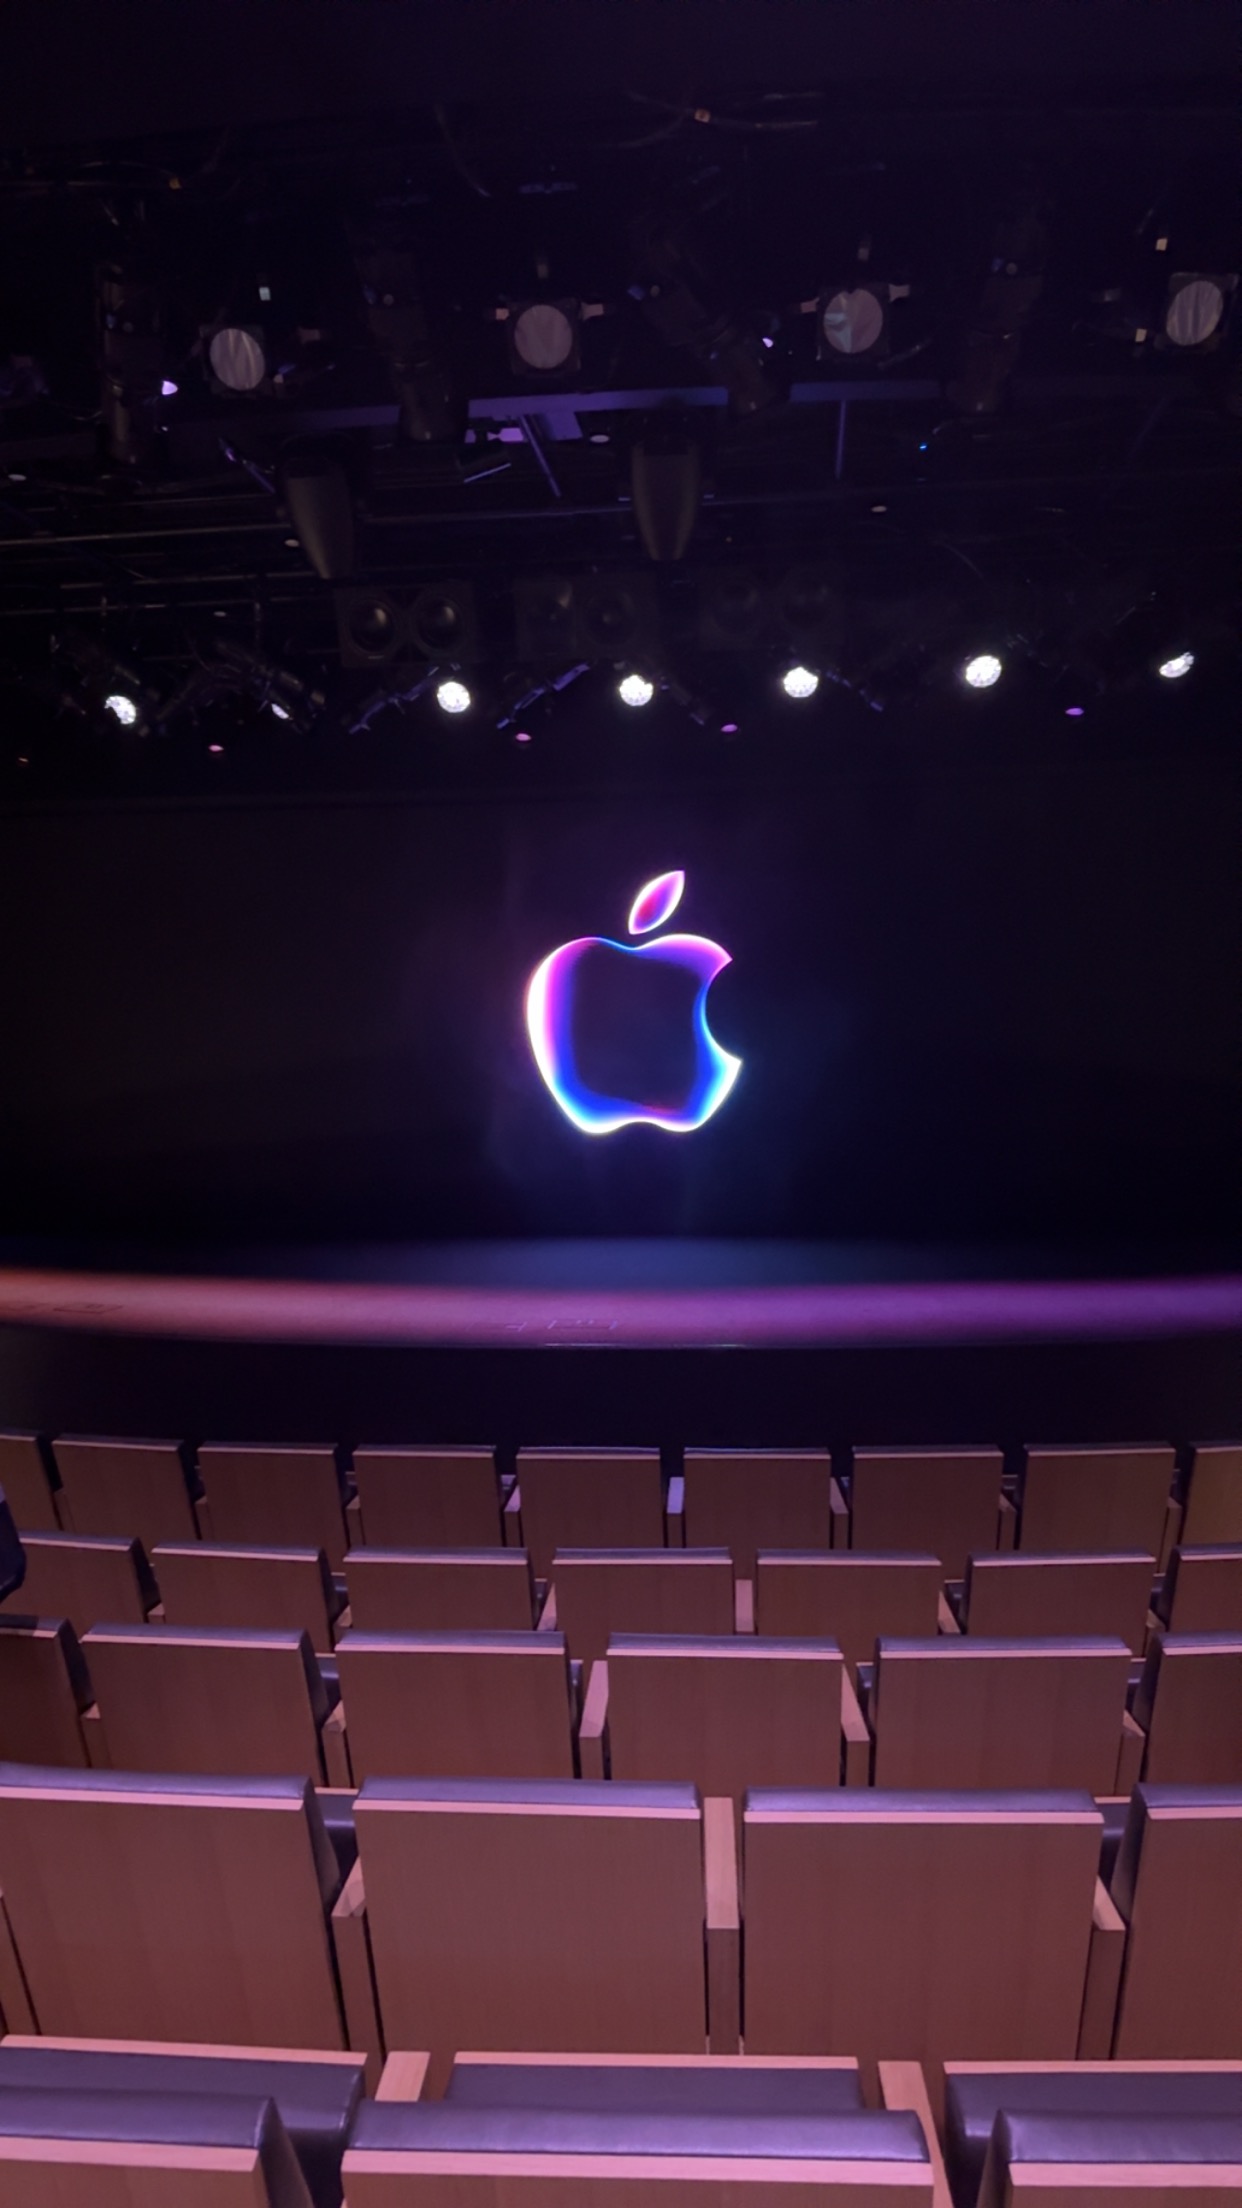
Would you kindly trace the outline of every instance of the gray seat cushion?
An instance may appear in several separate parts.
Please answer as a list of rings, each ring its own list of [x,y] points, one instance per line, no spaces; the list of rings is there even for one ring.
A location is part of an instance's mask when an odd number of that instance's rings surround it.
[[[700,1799],[694,1786],[682,1784],[611,1782],[577,1780],[435,1779],[376,1778],[366,1780],[358,1798],[362,1805],[376,1801],[401,1801],[516,1804],[554,1808],[606,1807],[621,1810],[632,1808],[698,1809]]]
[[[989,2141],[1000,2113],[1120,2119],[1242,2116],[1242,2072],[1229,2072],[1090,2071],[1068,2068],[1062,2071],[950,2073],[945,2080],[945,2153],[947,2170],[956,2208],[975,2208]]]
[[[0,2137],[87,2143],[248,2149],[257,2152],[272,2208],[299,2208],[306,2196],[297,2161],[273,2100],[259,2095],[227,2095],[56,2091],[21,2087],[0,2087]]]
[[[191,2096],[213,2102],[222,2098],[274,2103],[294,2150],[315,2208],[338,2208],[342,2198],[341,2161],[363,2089],[364,2055],[350,2062],[273,2061],[260,2057],[223,2057],[0,2045],[0,2095],[38,2092],[64,2096],[158,2099],[174,2102]]]
[[[863,2108],[858,2070],[783,2068],[738,2069],[690,2065],[493,2063],[455,2064],[445,2092],[445,2101],[456,2106],[604,2111],[629,2114],[812,2116],[856,2112]]]
[[[549,2154],[731,2156],[927,2163],[927,2145],[918,2119],[908,2112],[807,2115],[732,2115],[606,2110],[472,2107],[443,2101],[438,2103],[365,2103],[359,2114],[351,2145],[375,2151]]]
[[[1242,2165],[1242,2116],[1200,2115],[1059,2115],[1042,2112],[1018,2113],[1009,2111],[998,2118],[991,2150],[1003,2167],[1024,2163],[1055,2164]]]

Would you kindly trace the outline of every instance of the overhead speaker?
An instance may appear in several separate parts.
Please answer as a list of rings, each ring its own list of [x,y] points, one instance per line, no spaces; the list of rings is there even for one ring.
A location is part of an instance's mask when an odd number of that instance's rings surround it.
[[[701,649],[745,651],[768,642],[772,625],[771,592],[755,569],[739,567],[711,571],[703,576],[699,589],[697,630]]]
[[[551,573],[517,578],[513,587],[518,658],[533,663],[610,660],[650,655],[658,643],[658,615],[652,579],[646,572],[609,571],[578,575]]]
[[[702,488],[702,458],[699,444],[687,431],[652,429],[634,445],[631,455],[631,493],[634,516],[645,551],[653,562],[667,564],[682,560],[690,542],[700,507]]]
[[[288,454],[281,466],[281,489],[288,515],[303,551],[316,574],[325,581],[343,581],[353,573],[355,562],[355,528],[353,496],[343,462],[329,453]]]

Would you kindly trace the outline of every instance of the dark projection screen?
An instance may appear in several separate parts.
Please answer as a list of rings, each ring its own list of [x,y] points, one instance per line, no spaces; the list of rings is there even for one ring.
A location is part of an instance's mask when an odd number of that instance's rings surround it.
[[[790,791],[771,779],[694,791],[12,811],[0,821],[0,1191],[4,1232],[216,1237],[670,1235],[980,1239],[1223,1234],[1238,1227],[1240,807],[1225,762],[1035,760],[959,775],[907,760],[900,773],[821,770]],[[584,934],[620,939],[639,888],[665,869],[685,869],[686,893],[667,926],[712,938],[731,955],[707,998],[712,1033],[743,1068],[714,1117],[688,1134],[640,1124],[592,1137],[565,1118],[534,1064],[522,1014],[527,977],[556,946]],[[694,990],[675,974],[648,995],[636,962],[618,963],[582,1013],[581,1052],[599,1081],[685,1087]]]

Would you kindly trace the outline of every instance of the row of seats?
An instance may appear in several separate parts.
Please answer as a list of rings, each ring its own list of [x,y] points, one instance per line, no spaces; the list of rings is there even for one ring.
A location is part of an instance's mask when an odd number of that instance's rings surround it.
[[[567,1547],[726,1547],[743,1579],[753,1579],[758,1550],[900,1549],[939,1557],[950,1580],[964,1576],[968,1557],[1019,1548],[1034,1554],[1131,1552],[1165,1561],[1179,1537],[1190,1547],[1242,1543],[1242,1447],[1201,1447],[1181,1470],[1172,1448],[1030,1449],[1014,1488],[1007,1486],[1001,1451],[854,1451],[850,1474],[835,1480],[828,1451],[684,1451],[684,1470],[666,1483],[657,1450],[521,1449],[514,1473],[502,1478],[484,1449],[356,1449],[349,1463],[333,1448],[184,1447],[170,1443],[0,1435],[0,1479],[23,1531],[135,1537],[147,1549],[196,1541],[322,1548],[335,1572],[349,1547],[527,1547],[537,1579],[546,1579],[555,1550]]]
[[[1242,1635],[1155,1635],[1132,1690],[1130,1653],[1120,1639],[880,1638],[856,1688],[832,1639],[615,1634],[585,1676],[560,1633],[345,1633],[329,1663],[299,1630],[100,1624],[78,1639],[67,1621],[18,1617],[0,1620],[0,1754],[52,1765],[173,1772],[296,1772],[320,1786],[345,1787],[379,1776],[679,1779],[739,1802],[750,1786],[1010,1787],[1078,1786],[1098,1796],[1126,1795],[1141,1776],[1164,1783],[1242,1783]]]
[[[424,2098],[425,2063],[417,2053],[391,2057],[374,2100],[361,2099],[356,2066],[347,2057],[185,2050],[138,2053],[10,2039],[0,2046],[0,2208],[113,2208],[405,2208],[496,2208],[496,2202],[696,2202],[700,2208],[794,2208],[829,2195],[842,2208],[859,2196],[885,2208],[1003,2208],[1016,2194],[1116,2208],[1152,2208],[1153,2196],[1172,2190],[1223,2201],[1242,2173],[1242,2070],[1238,2067],[949,2066],[943,2152],[918,2066],[894,2060],[880,2065],[880,2107],[865,2107],[857,2065],[847,2060],[606,2060],[463,2053],[453,2064],[441,2100]]]
[[[427,2048],[437,2093],[457,2049],[483,2046],[616,2053],[855,2055],[871,2082],[877,2060],[1039,2060],[1242,2057],[1242,1789],[1138,1787],[1107,1888],[1100,1878],[1103,1813],[1087,1793],[756,1790],[745,1797],[739,1843],[731,1804],[680,1784],[370,1779],[354,1800],[349,1845],[331,1844],[313,1788],[298,1780],[92,1772],[0,1765],[0,2012],[8,2031],[130,2040],[357,2050],[376,2074],[383,2049]]]

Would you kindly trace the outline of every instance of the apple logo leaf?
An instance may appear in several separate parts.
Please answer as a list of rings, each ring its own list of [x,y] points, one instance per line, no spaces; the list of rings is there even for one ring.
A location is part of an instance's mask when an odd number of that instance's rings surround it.
[[[685,873],[681,870],[672,870],[652,879],[639,892],[629,913],[628,928],[630,935],[646,934],[663,925],[677,908],[685,888]]]

